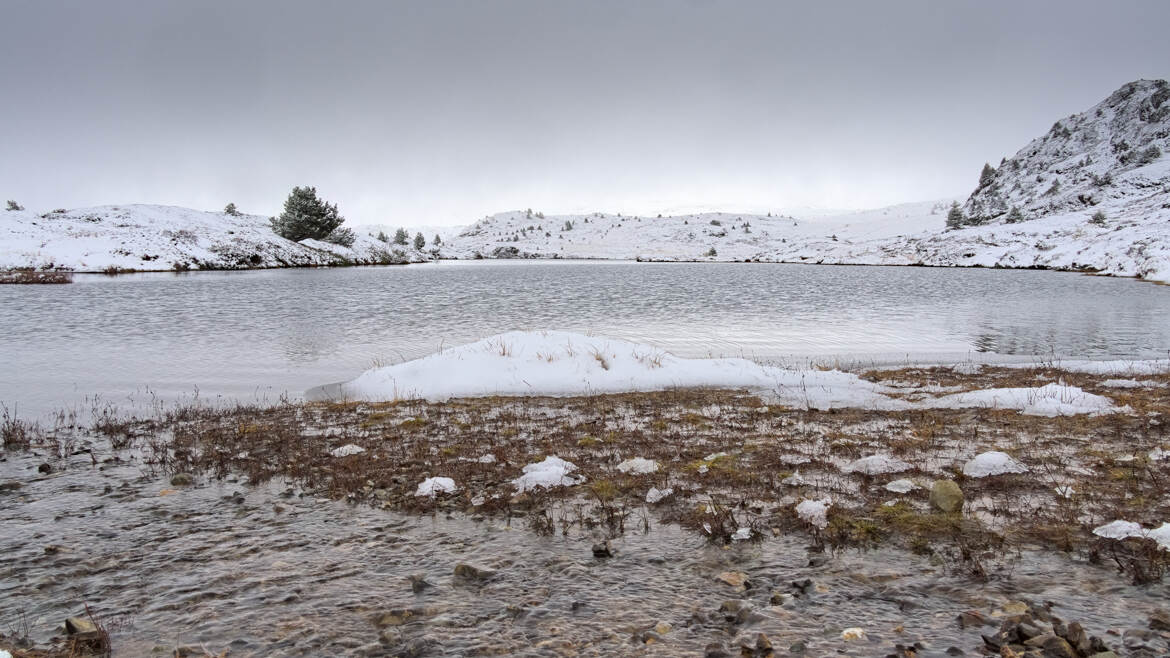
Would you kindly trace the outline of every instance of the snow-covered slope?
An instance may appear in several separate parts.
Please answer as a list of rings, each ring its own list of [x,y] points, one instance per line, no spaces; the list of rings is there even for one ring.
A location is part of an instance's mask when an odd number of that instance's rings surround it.
[[[808,221],[785,215],[711,212],[670,216],[628,216],[620,214],[559,215],[551,216],[525,211],[508,212],[487,217],[469,227],[445,245],[444,255],[461,258],[565,258],[685,261],[691,260],[734,261],[765,259],[783,245],[797,245],[820,241],[831,242],[845,235],[868,239],[887,238],[942,224],[948,202],[926,202],[901,205],[883,209],[817,217]]]
[[[1037,138],[995,169],[988,167],[963,209],[969,223],[982,224],[993,222],[1023,222],[1030,218],[1082,211],[1089,214],[1102,209],[1107,216],[1146,216],[1166,210],[1170,195],[1170,84],[1166,80],[1140,80],[1126,84],[1089,110],[1058,120],[1046,134]]]
[[[1170,86],[1164,81],[1138,81],[1127,84],[1089,111],[1066,118],[987,175],[963,206],[965,227],[946,231],[947,201],[906,204],[883,209],[844,214],[792,213],[782,216],[729,213],[710,213],[662,217],[626,217],[606,214],[550,216],[527,212],[504,213],[480,220],[447,244],[443,254],[458,257],[512,258],[519,257],[739,261],[895,265],[966,266],[1076,270],[1170,282]]]
[[[407,247],[394,254],[392,247],[360,233],[351,248],[306,239],[298,244],[274,234],[266,217],[251,215],[229,215],[168,206],[126,205],[89,208],[39,214],[25,210],[0,212],[0,269],[23,267],[67,269],[84,272],[128,270],[234,269],[424,261],[430,257]]]

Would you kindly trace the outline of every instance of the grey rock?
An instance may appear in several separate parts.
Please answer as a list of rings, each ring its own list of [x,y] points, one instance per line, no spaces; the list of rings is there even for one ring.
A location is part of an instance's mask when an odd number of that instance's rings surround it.
[[[941,512],[950,513],[960,511],[964,502],[964,495],[958,484],[952,480],[938,480],[932,486],[929,498],[930,505]]]
[[[194,479],[192,475],[188,473],[177,473],[171,478],[170,482],[172,486],[189,486],[194,483]]]

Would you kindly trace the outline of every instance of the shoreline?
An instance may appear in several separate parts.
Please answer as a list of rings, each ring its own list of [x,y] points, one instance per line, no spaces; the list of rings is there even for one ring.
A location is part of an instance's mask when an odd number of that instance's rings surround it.
[[[569,551],[597,571],[647,559],[643,543],[687,546],[687,560],[718,556],[688,587],[702,587],[704,605],[719,609],[684,625],[723,627],[713,638],[726,647],[766,632],[771,639],[825,653],[848,645],[889,654],[893,642],[950,642],[964,651],[977,650],[997,625],[1013,620],[1014,598],[928,603],[917,584],[919,606],[942,605],[944,627],[928,632],[917,613],[906,612],[908,636],[834,617],[829,635],[791,638],[773,625],[814,604],[753,555],[798,552],[799,573],[848,592],[841,569],[878,570],[870,577],[880,590],[886,560],[907,561],[944,591],[975,585],[989,592],[1033,588],[1013,572],[1038,560],[1056,572],[1089,570],[1102,583],[1098,601],[1150,594],[1170,566],[1170,553],[1144,538],[1112,539],[1093,534],[1101,525],[1121,518],[1151,528],[1170,517],[1170,373],[1135,375],[1123,385],[1107,384],[1118,376],[1057,369],[983,366],[975,373],[933,366],[870,370],[862,377],[917,397],[997,386],[1026,386],[1061,380],[1109,398],[1126,409],[1101,415],[1035,416],[1000,408],[884,410],[858,408],[804,409],[778,406],[747,391],[696,389],[570,397],[484,397],[435,402],[308,402],[253,406],[172,406],[138,418],[111,411],[87,423],[63,415],[52,428],[5,419],[0,425],[9,467],[0,482],[0,494],[14,513],[62,486],[73,493],[63,515],[83,519],[86,506],[140,505],[149,529],[150,511],[165,503],[174,524],[238,509],[278,525],[256,530],[257,541],[282,545],[291,540],[264,537],[273,532],[319,532],[293,519],[356,514],[375,527],[414,520],[429,533],[467,532],[468,555],[435,545],[428,590],[476,604],[476,592],[521,585],[531,576],[524,557],[488,557],[478,546],[500,531],[507,546],[544,546],[556,556]],[[474,636],[470,629],[453,636],[435,635],[434,613],[407,598],[404,607],[376,612],[367,639],[384,648]],[[667,652],[697,650],[710,641],[689,635],[677,615],[592,641],[619,653],[641,651],[654,643]],[[967,473],[972,456],[992,449],[1005,451],[1029,470],[982,477]],[[48,536],[43,567],[24,567],[30,579],[54,564],[75,564],[79,548]],[[935,505],[932,481],[956,482],[964,502],[950,512]],[[1072,613],[1111,647],[1121,642],[1084,611]],[[843,638],[842,624],[869,628],[869,644]],[[800,503],[827,499],[822,518],[802,513]],[[91,601],[107,620],[128,612],[102,605],[100,588]],[[220,647],[230,639],[212,626],[202,632]],[[419,598],[396,571],[394,590]],[[358,532],[356,545],[375,546],[384,540]],[[118,573],[132,583],[139,567],[127,562]],[[1040,604],[1026,604],[1027,615],[1048,615]],[[518,486],[523,477],[560,486]],[[572,467],[529,469],[533,464],[557,465],[550,456]],[[1075,605],[1058,598],[1053,615]],[[118,485],[110,474],[137,475]],[[340,526],[324,535],[343,541]],[[1160,648],[1157,632],[1143,641]]]

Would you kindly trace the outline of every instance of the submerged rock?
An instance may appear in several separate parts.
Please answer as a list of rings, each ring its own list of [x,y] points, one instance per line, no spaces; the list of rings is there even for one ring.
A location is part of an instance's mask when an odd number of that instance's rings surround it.
[[[454,576],[469,581],[478,581],[483,582],[495,577],[496,572],[464,563],[459,563],[454,569]]]
[[[960,511],[964,502],[964,495],[958,484],[952,480],[939,480],[934,483],[931,489],[929,500],[932,507],[946,513],[950,513]]]

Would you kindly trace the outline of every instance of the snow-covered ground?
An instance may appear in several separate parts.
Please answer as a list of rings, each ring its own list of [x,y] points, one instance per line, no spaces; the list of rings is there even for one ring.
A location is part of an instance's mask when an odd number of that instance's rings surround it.
[[[63,212],[0,211],[0,269],[27,267],[42,269],[60,268],[83,272],[95,272],[121,270],[236,269],[427,261],[427,253],[400,246],[401,255],[393,253],[394,245],[388,245],[359,232],[352,248],[308,239],[297,244],[273,233],[267,217],[252,215],[230,215],[169,206],[127,205],[77,209]]]

